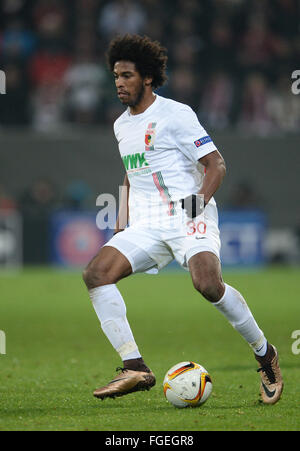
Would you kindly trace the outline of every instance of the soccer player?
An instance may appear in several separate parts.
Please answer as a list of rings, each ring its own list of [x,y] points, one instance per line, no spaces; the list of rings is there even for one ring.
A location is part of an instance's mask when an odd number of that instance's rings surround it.
[[[137,35],[126,35],[115,38],[110,44],[107,54],[108,65],[113,74],[119,99],[127,108],[114,124],[114,130],[126,171],[123,195],[113,237],[103,246],[84,271],[83,277],[96,313],[106,336],[123,361],[123,366],[117,376],[105,386],[95,390],[94,396],[101,399],[112,398],[140,390],[148,390],[155,385],[155,376],[144,361],[127,320],[125,303],[116,285],[121,279],[133,273],[160,270],[175,258],[183,268],[189,270],[192,282],[196,290],[227,318],[229,322],[250,345],[258,362],[261,376],[261,394],[263,402],[273,404],[279,400],[283,387],[276,348],[268,342],[253,316],[243,296],[234,288],[223,281],[220,262],[220,244],[217,207],[213,196],[221,184],[226,171],[223,158],[189,106],[156,94],[154,90],[166,82],[167,51],[156,41]],[[129,225],[123,219],[129,211]]]

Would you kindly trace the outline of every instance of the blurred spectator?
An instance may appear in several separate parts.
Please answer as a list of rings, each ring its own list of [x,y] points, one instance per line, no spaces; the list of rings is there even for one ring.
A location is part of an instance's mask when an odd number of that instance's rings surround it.
[[[212,21],[207,40],[207,45],[205,55],[205,60],[209,67],[210,72],[213,73],[215,69],[224,69],[233,73],[235,69],[235,47],[233,30],[229,21],[223,18],[216,18]]]
[[[273,87],[267,103],[267,110],[276,133],[281,130],[285,132],[299,132],[300,128],[300,101],[299,97],[291,92],[291,79],[289,71],[287,69],[286,73],[280,75]]]
[[[183,66],[185,65],[189,66],[189,70],[193,70],[196,66],[197,60],[197,55],[199,48],[197,40],[193,36],[189,36],[181,39],[174,43],[172,50],[172,55],[171,64],[173,60],[173,65],[170,66],[172,70],[179,66]]]
[[[201,101],[200,107],[198,112],[200,120],[208,127],[214,129],[218,129],[220,130],[230,126],[232,111],[234,96],[234,87],[232,78],[225,72],[219,71],[212,76],[203,87],[203,95]]]
[[[195,23],[191,17],[176,15],[172,23],[172,33],[170,37],[176,36],[176,40],[172,39],[168,46],[168,50],[170,55],[169,62],[171,69],[175,69],[177,65],[188,65],[192,69],[197,67],[199,60],[199,55],[202,50],[203,44],[201,39],[196,30]]]
[[[68,30],[68,18],[70,15],[67,9],[64,5],[64,1],[58,0],[38,0],[33,10],[33,17],[39,41],[39,48],[45,50],[58,50],[61,52],[70,50],[69,42],[71,30]]]
[[[240,181],[234,188],[232,192],[228,203],[229,208],[246,209],[252,209],[259,208],[262,204],[262,202],[255,191],[253,186],[250,182],[246,181]]]
[[[52,130],[62,125],[63,113],[63,106],[64,80],[65,74],[71,64],[71,58],[67,53],[51,50],[38,52],[32,59],[29,66],[29,71],[32,82],[35,88],[32,98],[33,118],[33,125],[35,129],[46,131]]]
[[[36,46],[36,38],[34,34],[26,28],[22,21],[18,19],[14,19],[6,25],[5,29],[0,40],[0,54],[2,54],[2,61],[13,61],[20,62],[25,60],[31,56],[35,50]]]
[[[67,186],[64,201],[63,199],[64,208],[68,208],[74,210],[78,210],[90,207],[89,206],[89,202],[92,196],[92,191],[90,187],[83,181],[79,180],[75,180]]]
[[[269,93],[267,80],[265,76],[256,72],[251,74],[246,78],[243,90],[243,94],[241,104],[241,112],[239,125],[242,131],[264,135],[268,134],[271,130],[271,121],[268,110],[267,105]]]
[[[102,36],[109,40],[116,34],[135,33],[143,33],[146,21],[146,17],[142,2],[137,2],[133,0],[115,0],[107,3],[101,11],[98,24],[98,29]]]
[[[71,56],[59,50],[45,51],[47,50],[42,50],[36,53],[30,62],[29,67],[29,71],[32,81],[35,86],[41,85],[45,83],[62,83],[65,75],[65,73],[71,64]]]
[[[33,217],[38,218],[42,217],[54,208],[57,204],[57,197],[55,189],[53,185],[49,180],[45,179],[38,179],[31,184],[24,192],[21,196],[19,204],[21,210],[26,213]]]
[[[64,106],[63,97],[64,92],[62,83],[58,83],[45,81],[37,86],[32,97],[32,124],[35,130],[45,132],[49,132],[57,130],[63,125],[63,110]]]
[[[169,81],[168,90],[168,95],[177,101],[187,104],[195,110],[197,108],[199,95],[199,81],[197,81],[194,71],[185,65],[182,65],[175,68],[172,73],[172,76]]]
[[[177,66],[175,65],[181,65],[188,64],[190,68],[197,67],[200,57],[200,53],[203,48],[203,42],[199,32],[196,17],[192,16],[189,9],[186,10],[183,4],[179,1],[178,7],[178,11],[177,11],[167,19],[170,25],[168,36],[165,36],[166,43],[169,55],[169,65],[171,70]]]
[[[10,196],[7,193],[4,186],[0,185],[0,210],[15,210],[17,207],[16,201]]]
[[[45,179],[39,179],[34,182],[24,191],[19,200],[19,209],[22,214],[23,220],[23,234],[24,238],[23,243],[23,249],[24,263],[36,264],[45,263],[48,261],[48,236],[49,220],[51,213],[57,206],[58,201],[55,189],[52,183]],[[31,246],[33,242],[35,246]]]
[[[252,70],[262,71],[266,74],[271,74],[273,69],[277,66],[273,64],[279,59],[285,59],[290,56],[290,51],[288,42],[279,36],[274,35],[264,17],[252,15],[249,20],[246,31],[242,37],[238,54],[238,61],[243,71],[254,71]]]
[[[157,40],[160,42],[164,42],[165,29],[164,25],[162,21],[159,16],[156,16],[152,15],[147,21],[145,25],[144,34],[148,36],[151,36],[152,39]]]
[[[270,21],[270,25],[273,31],[277,34],[281,36],[288,38],[295,38],[299,33],[299,4],[298,0],[269,0],[270,6],[268,10],[268,16]]]
[[[64,78],[65,96],[65,107],[69,118],[78,123],[86,123],[91,124],[96,123],[98,116],[103,117],[104,111],[105,88],[106,86],[108,73],[105,67],[96,61],[93,56],[85,51],[79,51],[77,56],[74,62],[67,71]]]
[[[0,5],[0,69],[4,70],[8,64],[11,82],[6,96],[1,96],[0,122],[4,125],[31,124],[41,130],[53,130],[64,125],[67,121],[92,124],[112,122],[124,108],[118,102],[104,69],[104,56],[109,40],[118,34],[131,33],[147,34],[153,39],[158,39],[168,50],[168,67],[169,83],[157,93],[189,104],[213,127],[222,128],[240,126],[255,133],[269,133],[272,128],[279,132],[292,131],[298,127],[298,98],[289,96],[277,74],[287,74],[300,67],[299,0],[200,0],[95,0],[1,0]]]
[[[2,0],[0,7],[1,19],[3,16],[8,18],[13,17],[18,14],[22,14],[22,16],[27,16],[26,11],[27,13],[26,4],[30,3],[31,0]]]
[[[16,125],[23,126],[30,124],[31,113],[29,103],[29,93],[26,75],[20,66],[14,63],[10,63],[4,66],[4,70],[6,75],[6,95],[1,95],[0,106],[0,124],[6,126],[12,126]]]
[[[203,6],[199,4],[198,0],[179,0],[178,5],[178,9],[176,10],[180,13],[184,14],[189,17],[193,17],[197,18],[203,7]],[[201,3],[205,3],[205,0],[204,2]]]

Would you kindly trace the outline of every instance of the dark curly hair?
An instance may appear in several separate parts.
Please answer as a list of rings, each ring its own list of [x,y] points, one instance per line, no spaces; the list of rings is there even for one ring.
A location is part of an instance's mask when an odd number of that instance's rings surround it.
[[[118,36],[111,41],[106,56],[108,66],[111,72],[113,72],[115,63],[118,61],[129,61],[134,63],[137,70],[143,78],[148,76],[152,78],[152,82],[151,84],[154,89],[163,85],[167,80],[166,70],[167,58],[167,50],[157,41],[152,41],[149,37],[145,36],[127,34],[123,36]]]

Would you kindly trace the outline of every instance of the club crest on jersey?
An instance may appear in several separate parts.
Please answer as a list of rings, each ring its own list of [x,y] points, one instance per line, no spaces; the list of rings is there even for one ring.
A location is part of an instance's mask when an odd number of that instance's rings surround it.
[[[155,132],[156,123],[155,122],[151,122],[148,126],[145,135],[145,150],[148,151],[154,150]]]
[[[200,146],[212,141],[211,137],[208,135],[206,136],[205,136],[195,141],[194,142],[194,143],[197,148],[200,147]]]

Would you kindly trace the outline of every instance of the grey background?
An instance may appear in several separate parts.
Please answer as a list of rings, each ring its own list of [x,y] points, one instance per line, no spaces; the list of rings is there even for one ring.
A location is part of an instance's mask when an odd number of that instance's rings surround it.
[[[108,127],[98,129],[90,128],[73,129],[68,132],[46,134],[29,131],[7,131],[0,135],[0,183],[17,199],[25,188],[39,178],[46,178],[53,182],[59,193],[63,192],[71,182],[81,180],[90,186],[91,190],[88,206],[96,209],[96,197],[102,193],[111,193],[118,198],[118,186],[123,183],[124,171],[112,129]],[[295,227],[300,221],[299,186],[300,154],[300,136],[261,137],[247,136],[228,132],[226,133],[211,134],[216,145],[224,157],[227,167],[227,174],[222,186],[215,196],[220,209],[230,207],[232,196],[237,191],[239,182],[246,182],[250,184],[255,193],[258,207],[262,207],[267,213],[270,227]]]

